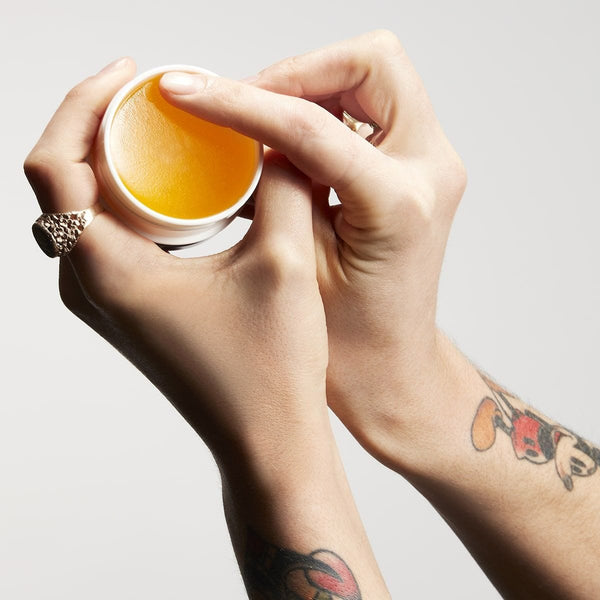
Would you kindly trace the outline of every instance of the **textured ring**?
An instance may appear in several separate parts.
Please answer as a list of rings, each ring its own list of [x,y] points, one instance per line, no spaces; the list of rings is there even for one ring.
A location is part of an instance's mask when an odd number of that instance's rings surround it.
[[[76,244],[80,235],[96,216],[104,210],[101,204],[98,202],[89,208],[79,211],[59,213],[43,213],[34,223],[32,227],[32,233],[41,250],[50,257],[62,257],[68,254]]]

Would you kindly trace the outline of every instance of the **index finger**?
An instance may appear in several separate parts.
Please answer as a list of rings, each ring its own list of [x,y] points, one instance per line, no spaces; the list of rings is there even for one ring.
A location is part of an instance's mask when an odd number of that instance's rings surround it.
[[[309,101],[280,94],[223,78],[204,74],[168,73],[162,77],[160,84],[162,92],[170,103],[190,113],[219,125],[232,128],[263,143],[287,156],[296,167],[317,182],[335,189],[343,203],[345,216],[365,227],[377,227],[387,211],[385,204],[390,195],[383,192],[382,186],[388,186],[391,179],[385,175],[395,171],[395,162],[352,131],[321,106]],[[371,197],[378,197],[378,203],[370,202]]]
[[[386,134],[387,148],[397,149],[404,155],[424,141],[423,128],[429,125],[437,126],[437,121],[422,81],[397,37],[388,30],[378,30],[281,61],[261,71],[256,78],[247,78],[253,85],[279,93],[321,102],[326,99],[337,98],[342,108],[360,121],[376,123]],[[412,135],[416,125],[422,135]],[[386,150],[385,141],[380,147]]]

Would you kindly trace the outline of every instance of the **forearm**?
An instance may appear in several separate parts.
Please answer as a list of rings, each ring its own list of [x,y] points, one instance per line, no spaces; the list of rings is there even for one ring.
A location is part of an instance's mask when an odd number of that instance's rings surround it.
[[[302,435],[281,435],[279,448],[263,443],[256,444],[254,450],[247,450],[243,458],[221,465],[225,513],[237,558],[250,598],[288,598],[292,590],[299,598],[343,600],[382,599],[389,597],[352,498],[328,422],[305,429]]]
[[[390,419],[392,424],[383,436],[381,459],[408,479],[423,493],[456,532],[502,594],[509,598],[533,598],[588,599],[596,596],[600,587],[597,565],[600,558],[600,477],[596,472],[599,451],[574,434],[535,411],[479,373],[475,367],[443,337],[440,337],[440,362],[426,376],[424,371],[410,396],[404,392],[412,422]],[[412,402],[423,407],[420,411],[413,410]]]

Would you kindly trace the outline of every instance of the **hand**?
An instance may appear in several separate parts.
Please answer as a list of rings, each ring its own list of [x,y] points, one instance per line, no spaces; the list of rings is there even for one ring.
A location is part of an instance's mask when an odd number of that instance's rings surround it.
[[[352,499],[329,424],[324,385],[328,355],[324,311],[317,284],[312,222],[312,191],[310,182],[282,156],[270,150],[255,197],[255,217],[248,233],[238,245],[216,256],[199,259],[176,259],[123,225],[106,211],[97,216],[60,266],[60,292],[66,305],[137,365],[175,405],[211,448],[221,471],[225,514],[242,573],[251,596],[278,594],[285,590],[312,595],[330,590],[340,598],[389,598]],[[102,116],[111,97],[134,73],[134,63],[126,59],[106,68],[71,91],[25,162],[25,170],[44,212],[59,212],[82,209],[94,204],[99,192],[87,159]]]
[[[65,304],[134,363],[166,395],[204,439],[220,461],[235,461],[258,446],[262,451],[284,453],[280,445],[281,437],[305,439],[305,427],[326,427],[325,374],[328,359],[324,313],[316,282],[310,182],[281,156],[271,151],[266,157],[263,177],[256,194],[256,217],[248,234],[236,247],[216,256],[198,259],[182,259],[171,256],[120,223],[108,212],[101,213],[83,233],[74,250],[60,263],[60,291]],[[67,96],[24,164],[26,173],[45,213],[85,209],[95,203],[99,191],[87,159],[105,108],[116,91],[135,74],[133,61],[124,58],[78,85]]]
[[[328,401],[340,418],[369,450],[385,460],[387,445],[404,443],[402,452],[411,453],[411,437],[425,435],[419,421],[424,413],[435,411],[423,402],[423,391],[434,389],[443,371],[445,344],[435,325],[438,280],[450,225],[466,184],[464,167],[442,131],[421,82],[395,36],[386,31],[368,34],[284,61],[262,71],[250,85],[202,76],[164,75],[161,85],[164,96],[179,108],[252,136],[285,154],[293,164],[322,186],[317,193],[318,213],[315,225],[319,285],[326,311],[329,342]],[[360,121],[379,125],[368,142],[339,121],[344,109]],[[328,187],[335,189],[342,206],[327,207]]]
[[[597,503],[596,448],[574,434],[563,438],[563,429],[512,397],[506,411],[495,413],[494,389],[436,328],[435,317],[439,272],[451,222],[465,185],[465,170],[438,124],[421,82],[393,34],[377,32],[282,62],[263,71],[250,86],[221,79],[196,77],[188,84],[165,74],[162,85],[167,98],[181,108],[253,136],[280,151],[318,184],[335,188],[342,207],[326,207],[327,189],[319,189],[316,235],[319,284],[326,311],[330,353],[327,396],[333,408],[361,442],[381,460],[407,477],[429,500],[458,535],[505,598],[588,598],[596,596],[600,583],[594,569],[598,561]],[[369,143],[340,122],[342,109],[361,121],[379,124]],[[487,439],[469,435],[478,419],[478,405],[485,408]],[[570,492],[577,473],[577,491]]]

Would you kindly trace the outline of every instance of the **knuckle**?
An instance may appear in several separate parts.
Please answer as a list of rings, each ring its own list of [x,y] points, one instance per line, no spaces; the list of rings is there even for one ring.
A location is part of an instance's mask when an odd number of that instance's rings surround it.
[[[36,149],[32,150],[23,163],[23,168],[25,175],[29,181],[36,181],[45,180],[51,177],[57,168],[57,161],[55,156],[50,152],[37,147]]]
[[[215,77],[208,80],[202,92],[204,96],[209,97],[217,113],[225,120],[229,119],[232,111],[239,111],[240,106],[243,106],[247,92],[243,85],[237,82],[232,82],[226,81],[219,77]]]
[[[446,206],[453,212],[456,208],[462,197],[467,184],[467,172],[464,163],[454,151],[446,162],[445,166],[441,171],[441,187]]]
[[[391,30],[385,29],[378,29],[373,31],[369,35],[369,43],[372,49],[379,53],[383,53],[388,54],[392,52],[395,53],[400,53],[404,51],[403,47],[398,37]]]
[[[259,268],[264,282],[275,288],[287,286],[291,283],[298,284],[314,278],[313,267],[300,250],[293,245],[288,239],[272,237],[268,242],[264,244],[259,257]]]
[[[352,186],[357,179],[363,175],[367,163],[367,159],[361,148],[362,139],[359,142],[359,137],[353,135],[346,135],[346,144],[340,145],[341,153],[344,158],[340,163],[340,171],[331,186],[339,193],[342,193]]]
[[[403,230],[409,234],[413,231],[416,236],[431,228],[436,219],[436,191],[433,183],[429,177],[418,168],[406,165],[397,173],[399,181],[404,181],[403,191],[395,195],[391,192],[388,209],[388,214],[393,214],[398,222],[402,224]]]
[[[153,278],[150,274],[155,273],[160,266],[155,264],[154,260],[141,255],[136,256],[133,249],[129,253],[127,246],[123,246],[120,252],[107,254],[104,245],[107,239],[92,238],[88,236],[81,239],[73,250],[78,275],[85,297],[92,306],[108,316],[131,315],[150,300],[156,292],[156,281],[167,280],[166,273],[161,273],[160,277]],[[128,260],[123,260],[123,255],[128,256]]]
[[[260,72],[262,74],[266,73],[273,77],[282,78],[295,74],[297,72],[299,64],[299,56],[289,56],[267,67]]]
[[[408,230],[421,235],[427,232],[437,232],[440,227],[445,228],[452,219],[462,197],[467,181],[466,170],[459,156],[455,155],[445,163],[447,164],[437,166],[437,178],[428,177],[424,175],[412,182],[410,195],[402,203],[401,217]]]
[[[462,160],[457,155],[451,167],[450,174],[452,188],[462,196],[462,194],[466,188],[468,181],[468,176],[466,168]]]
[[[409,201],[405,203],[402,213],[402,218],[405,224],[409,225],[409,230],[417,232],[422,232],[431,228],[435,221],[434,203],[432,199],[432,194],[428,191],[423,189],[418,191],[414,191]]]
[[[91,78],[88,78],[81,82],[76,85],[67,92],[65,96],[65,101],[70,103],[73,102],[79,102],[85,97],[89,82]]]
[[[272,153],[265,158],[263,169],[263,177],[259,183],[256,194],[257,201],[268,206],[274,207],[274,198],[279,198],[278,203],[284,201],[293,207],[300,201],[304,202],[304,198],[310,198],[311,192],[311,180],[290,161],[285,155]]]
[[[281,77],[292,77],[298,72],[299,68],[299,56],[292,56],[282,60],[271,67],[270,69],[272,72],[276,72],[277,75]]]
[[[218,124],[227,126],[231,125],[232,117],[236,119],[241,118],[240,109],[247,104],[247,91],[242,84],[235,82],[222,81],[219,77],[212,79],[202,92],[205,97],[209,98],[215,115],[215,120]]]
[[[302,75],[305,70],[305,57],[296,55],[287,58],[274,65],[268,69],[269,76],[277,82],[285,85],[290,91],[291,95],[302,97],[306,94],[302,82]]]
[[[320,139],[327,125],[328,113],[317,106],[303,100],[295,100],[290,103],[290,113],[289,117],[290,125],[290,130],[299,145],[303,145],[307,143],[314,143],[314,140]]]

